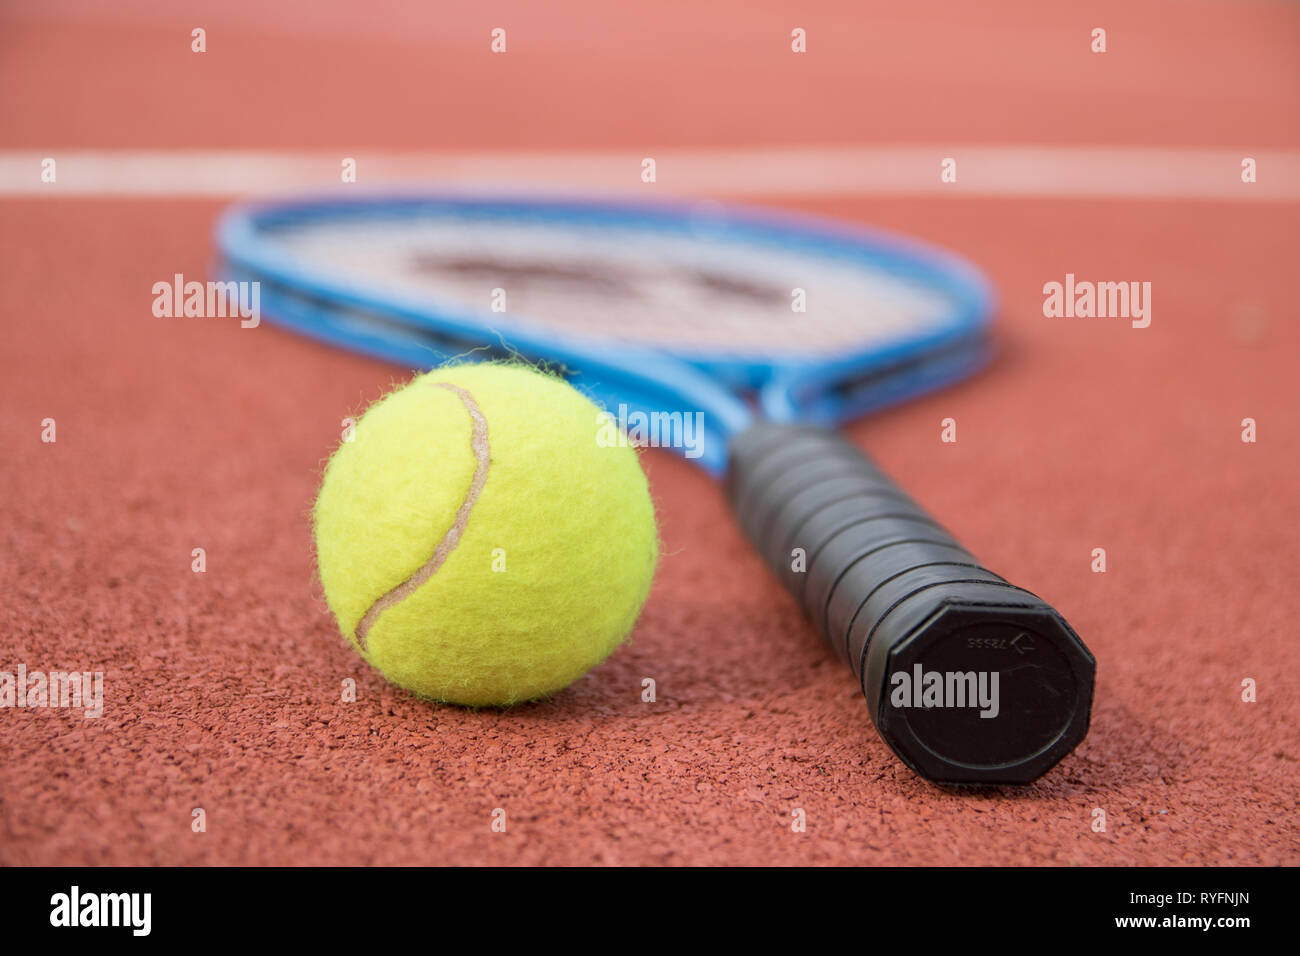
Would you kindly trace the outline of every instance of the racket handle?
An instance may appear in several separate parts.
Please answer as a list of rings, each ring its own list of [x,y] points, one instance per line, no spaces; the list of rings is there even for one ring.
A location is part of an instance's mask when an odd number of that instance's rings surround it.
[[[1083,739],[1088,729],[1096,660],[1059,613],[1040,598],[987,570],[853,445],[837,433],[813,426],[759,423],[732,439],[727,491],[742,528],[787,588],[801,603],[812,623],[857,676],[879,734],[908,766],[928,780],[946,784],[1027,784],[1048,770]]]

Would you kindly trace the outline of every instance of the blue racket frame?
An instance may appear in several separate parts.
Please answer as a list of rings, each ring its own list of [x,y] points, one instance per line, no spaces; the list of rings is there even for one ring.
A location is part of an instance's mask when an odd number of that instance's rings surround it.
[[[330,344],[423,370],[453,359],[507,353],[549,363],[612,413],[704,414],[703,455],[696,461],[716,476],[726,470],[728,441],[758,418],[832,426],[967,377],[986,363],[990,353],[988,333],[996,299],[983,275],[962,259],[919,242],[884,232],[791,213],[760,212],[712,203],[657,203],[591,198],[403,193],[351,197],[310,197],[243,204],[228,209],[215,228],[222,275],[231,280],[261,282],[261,310],[272,322]],[[321,220],[411,218],[433,216],[590,228],[608,226],[799,252],[886,270],[942,294],[952,305],[940,327],[829,358],[822,354],[769,355],[741,347],[729,352],[656,349],[568,336],[530,323],[527,318],[470,307],[463,302],[412,294],[330,273],[285,252],[269,234],[278,228]]]

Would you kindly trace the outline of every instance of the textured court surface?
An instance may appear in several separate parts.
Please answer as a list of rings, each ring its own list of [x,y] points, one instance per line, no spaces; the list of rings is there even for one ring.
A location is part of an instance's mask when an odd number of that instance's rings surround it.
[[[666,541],[660,576],[632,644],[557,699],[505,713],[430,707],[385,684],[338,637],[313,580],[308,511],[339,421],[406,373],[263,327],[150,315],[152,282],[208,268],[214,201],[109,199],[1,200],[0,401],[0,668],[104,670],[105,715],[94,720],[63,710],[0,709],[0,863],[433,863],[1058,864],[1299,863],[1300,728],[1297,570],[1300,325],[1292,282],[1300,247],[1296,203],[820,198],[783,204],[902,230],[951,246],[989,269],[1002,298],[999,362],[972,382],[857,425],[853,435],[991,567],[1051,599],[1089,644],[1100,664],[1092,733],[1075,754],[1026,792],[948,793],[914,778],[875,735],[856,686],[747,547],[712,482],[666,452],[645,455]],[[16,6],[0,25],[0,127],[4,148],[386,146],[528,148],[832,142],[1039,142],[1297,149],[1300,75],[1293,59],[1300,14],[1287,4],[1122,4],[1088,14],[1111,25],[1112,68],[1051,45],[1092,25],[1025,4],[947,21],[938,8],[855,16],[856,46],[832,8],[801,18],[825,56],[796,63],[751,49],[769,27],[781,52],[793,13],[728,6],[696,23],[687,4],[605,23],[593,2],[546,14],[530,3],[441,18],[423,47],[396,10],[377,3],[369,26],[352,30],[342,9],[280,23],[254,8],[204,17],[224,43],[197,72],[185,39],[191,24],[126,3],[112,24]],[[1066,274],[1153,282],[1153,324],[1043,318],[1041,286]],[[454,77],[485,69],[480,40],[500,19],[519,51],[478,88]],[[939,443],[942,418],[958,419],[958,444]],[[207,573],[190,572],[192,548],[207,549]],[[657,680],[658,702],[640,702],[642,678]],[[57,444],[40,442],[44,418],[57,419]],[[1258,421],[1257,443],[1239,440],[1244,417]],[[1242,679],[1258,682],[1258,703],[1240,701]],[[346,677],[358,681],[357,703],[338,700]],[[1090,572],[1095,547],[1108,551],[1107,573]],[[807,833],[790,831],[791,809],[807,812]],[[507,811],[507,833],[490,832],[493,809]],[[193,808],[207,812],[207,833],[191,832]],[[1091,830],[1096,807],[1106,811],[1106,833]]]

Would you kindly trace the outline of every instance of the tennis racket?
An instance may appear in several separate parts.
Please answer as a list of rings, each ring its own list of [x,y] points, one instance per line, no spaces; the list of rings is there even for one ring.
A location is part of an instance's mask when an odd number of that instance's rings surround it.
[[[722,480],[742,529],[860,683],[878,732],[907,765],[929,780],[947,784],[1024,784],[1048,770],[1085,737],[1096,662],[1062,616],[1043,600],[986,569],[853,444],[833,430],[839,423],[962,379],[986,362],[993,297],[984,278],[968,264],[939,250],[896,236],[795,215],[754,212],[710,203],[659,204],[551,197],[396,194],[353,198],[301,198],[235,206],[218,223],[216,239],[226,280],[258,282],[263,316],[316,339],[415,368],[430,368],[452,358],[516,356],[548,362],[609,411],[638,443],[671,446]]]

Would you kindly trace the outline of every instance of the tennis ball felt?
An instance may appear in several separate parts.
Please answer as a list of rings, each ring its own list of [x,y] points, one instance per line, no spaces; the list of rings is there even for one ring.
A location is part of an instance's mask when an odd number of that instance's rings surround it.
[[[318,568],[328,604],[342,631],[366,659],[394,683],[426,698],[467,705],[507,705],[542,697],[562,689],[607,657],[629,632],[648,594],[659,550],[652,500],[637,454],[626,442],[611,443],[597,407],[565,382],[522,365],[483,364],[443,368],[424,374],[370,406],[327,465],[313,515]]]

